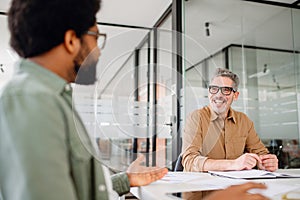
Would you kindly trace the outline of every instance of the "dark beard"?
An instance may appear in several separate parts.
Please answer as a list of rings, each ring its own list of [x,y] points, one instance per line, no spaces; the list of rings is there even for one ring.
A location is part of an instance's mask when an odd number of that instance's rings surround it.
[[[75,62],[74,64],[74,68],[76,75],[75,83],[77,84],[84,85],[91,85],[95,83],[97,79],[96,78],[96,68],[97,62],[85,63],[84,63],[80,65],[79,64]]]

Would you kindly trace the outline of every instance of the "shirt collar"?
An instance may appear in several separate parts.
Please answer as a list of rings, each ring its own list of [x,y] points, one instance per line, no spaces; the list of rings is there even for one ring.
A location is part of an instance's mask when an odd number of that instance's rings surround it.
[[[236,123],[236,113],[230,106],[228,115],[227,119],[232,119],[233,122]]]
[[[40,80],[40,81],[45,83],[49,88],[55,92],[60,93],[68,90],[71,88],[69,83],[67,83],[64,79],[60,77],[56,74],[45,68],[33,62],[28,59],[22,59],[19,66],[20,66],[18,70],[20,72],[25,71],[23,72],[28,72],[33,75],[34,75],[36,79]]]
[[[236,114],[234,110],[230,107],[228,113],[227,119],[232,119],[233,122],[236,123]],[[214,112],[210,105],[207,107],[209,107],[211,114],[211,119],[209,120],[213,121],[217,119],[218,118],[218,114]]]

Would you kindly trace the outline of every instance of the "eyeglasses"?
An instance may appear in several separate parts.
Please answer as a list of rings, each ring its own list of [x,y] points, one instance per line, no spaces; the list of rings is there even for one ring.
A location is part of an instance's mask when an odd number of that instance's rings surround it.
[[[98,42],[97,42],[100,49],[104,49],[106,41],[106,36],[108,36],[104,33],[102,33],[91,31],[86,31],[86,34],[94,36],[96,36],[96,38]]]
[[[234,88],[230,87],[222,87],[211,85],[209,87],[209,92],[212,94],[217,94],[219,91],[220,89],[222,94],[227,96],[231,94],[232,90],[235,94],[236,90]]]

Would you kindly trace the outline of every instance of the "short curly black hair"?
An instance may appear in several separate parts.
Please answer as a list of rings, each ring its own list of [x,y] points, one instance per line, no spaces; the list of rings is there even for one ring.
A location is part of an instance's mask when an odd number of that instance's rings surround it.
[[[26,58],[36,56],[48,51],[63,42],[65,33],[68,30],[74,30],[76,34],[79,38],[91,27],[96,24],[96,13],[99,12],[101,0],[28,0],[12,0],[8,15],[8,24],[11,35],[10,44],[15,51],[22,57]]]

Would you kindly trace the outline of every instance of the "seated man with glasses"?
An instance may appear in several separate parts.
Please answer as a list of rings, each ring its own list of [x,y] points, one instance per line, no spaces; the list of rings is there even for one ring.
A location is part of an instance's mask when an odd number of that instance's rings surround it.
[[[258,136],[254,128],[254,124],[244,113],[233,110],[231,107],[232,102],[238,99],[239,93],[238,91],[239,79],[237,75],[226,69],[218,68],[211,80],[208,91],[209,105],[193,112],[187,118],[183,138],[182,163],[185,171],[204,171],[215,170],[219,171],[253,169],[256,165],[260,169],[274,171],[278,169],[278,160],[276,155],[270,154]]]

